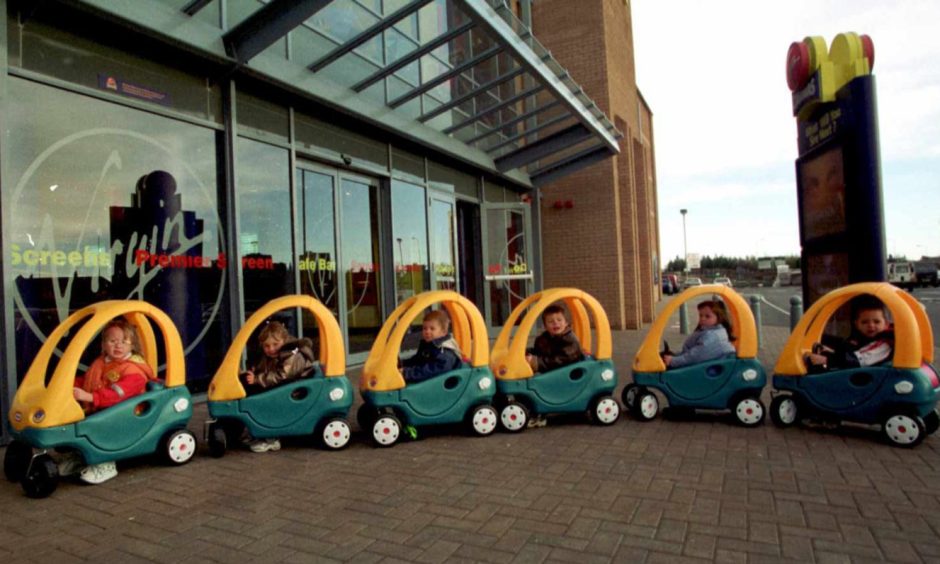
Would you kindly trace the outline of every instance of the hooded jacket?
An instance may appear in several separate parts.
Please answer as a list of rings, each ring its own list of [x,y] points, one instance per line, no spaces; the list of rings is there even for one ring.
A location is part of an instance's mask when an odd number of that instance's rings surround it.
[[[402,361],[402,373],[407,383],[414,383],[423,381],[458,368],[462,365],[461,354],[458,343],[448,334],[429,342],[422,339],[415,354],[411,357]]]
[[[716,325],[711,327],[697,328],[684,343],[681,352],[672,357],[668,368],[678,368],[717,359],[736,352],[734,345],[729,340],[727,331],[723,325]]]
[[[269,389],[288,382],[309,376],[315,371],[316,363],[313,348],[313,343],[308,337],[286,342],[281,348],[275,357],[263,356],[252,369],[255,376],[255,384],[248,388]]]
[[[570,327],[561,335],[553,335],[544,330],[536,339],[530,353],[537,358],[537,371],[542,373],[568,365],[583,359],[584,355],[576,336]]]

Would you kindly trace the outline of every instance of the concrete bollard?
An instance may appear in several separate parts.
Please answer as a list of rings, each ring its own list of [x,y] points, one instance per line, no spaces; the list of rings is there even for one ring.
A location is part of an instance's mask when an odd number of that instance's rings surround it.
[[[754,318],[757,331],[757,335],[758,347],[760,347],[762,340],[762,321],[760,304],[762,300],[762,296],[758,295],[749,295],[749,302]]]
[[[680,334],[684,335],[689,333],[687,302],[685,302],[680,305],[679,310],[679,316]]]
[[[803,304],[801,296],[795,295],[790,297],[790,328],[791,332],[795,328],[803,314]]]

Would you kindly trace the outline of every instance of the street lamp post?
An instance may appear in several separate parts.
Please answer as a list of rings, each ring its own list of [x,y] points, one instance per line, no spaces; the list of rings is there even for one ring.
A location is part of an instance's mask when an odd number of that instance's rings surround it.
[[[684,268],[685,272],[689,272],[688,257],[687,247],[686,228],[686,215],[688,210],[683,208],[680,212],[682,216],[683,226],[683,238],[684,258],[685,266]]]

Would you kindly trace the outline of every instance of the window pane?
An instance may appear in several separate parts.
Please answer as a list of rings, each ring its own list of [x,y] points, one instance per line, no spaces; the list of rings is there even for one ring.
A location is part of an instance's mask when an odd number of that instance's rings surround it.
[[[425,189],[420,186],[396,180],[392,180],[392,226],[394,245],[394,261],[396,289],[396,305],[410,297],[428,289],[428,274],[429,270],[428,259],[427,222],[425,199]]]
[[[307,170],[300,170],[299,174],[302,183],[301,194],[301,211],[302,239],[298,245],[300,250],[299,269],[301,276],[301,292],[316,298],[332,311],[335,316],[339,315],[337,290],[334,203],[334,176]]]
[[[367,352],[371,347],[383,322],[381,302],[381,287],[378,236],[378,204],[376,187],[349,179],[343,179],[341,193],[343,274],[346,287],[347,325],[349,342],[348,353]]]
[[[166,311],[178,329],[184,347],[189,385],[203,390],[226,349],[221,332],[222,304],[226,298],[225,270],[230,262],[223,254],[222,227],[217,211],[216,132],[20,79],[8,77],[6,150],[8,158],[2,208],[9,238],[4,244],[6,271],[12,279],[12,295],[4,307],[16,305],[14,313],[17,375],[21,378],[45,337],[69,314],[89,304],[108,299],[141,299]]]

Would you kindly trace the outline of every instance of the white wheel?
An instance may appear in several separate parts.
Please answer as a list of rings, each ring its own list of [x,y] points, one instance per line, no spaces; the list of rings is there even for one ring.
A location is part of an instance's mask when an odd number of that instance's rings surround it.
[[[389,415],[381,415],[375,422],[372,429],[373,439],[378,446],[387,447],[394,445],[400,437],[401,433],[401,425],[397,417]]]
[[[795,400],[789,396],[778,396],[771,402],[771,418],[775,425],[782,427],[788,427],[792,425],[797,421],[799,409]]]
[[[322,434],[322,441],[325,446],[330,449],[337,450],[341,449],[348,445],[351,437],[351,430],[348,424],[345,420],[337,418],[328,422],[324,428]]]
[[[633,408],[634,414],[640,421],[649,421],[653,419],[657,416],[659,409],[658,399],[653,393],[646,391],[638,392]]]
[[[762,422],[764,415],[764,408],[759,399],[752,397],[747,397],[738,401],[735,407],[735,414],[739,423],[745,426],[756,426]]]
[[[497,426],[498,416],[494,408],[489,405],[484,405],[478,407],[473,411],[471,421],[472,430],[477,434],[481,436],[487,436],[494,432]]]
[[[603,425],[610,425],[614,423],[618,420],[620,413],[620,407],[613,397],[607,396],[601,398],[595,403],[593,411],[593,418],[596,423]]]
[[[196,440],[194,435],[186,430],[180,430],[171,434],[167,439],[165,445],[165,457],[169,462],[178,465],[186,464],[194,455],[196,451]]]
[[[920,443],[924,438],[926,434],[925,427],[920,418],[913,417],[902,414],[896,414],[887,418],[883,425],[883,430],[884,434],[889,441],[896,446],[913,447]]]
[[[510,432],[518,432],[526,428],[528,420],[528,411],[524,406],[515,402],[511,402],[502,409],[500,416],[500,420],[504,428]]]

